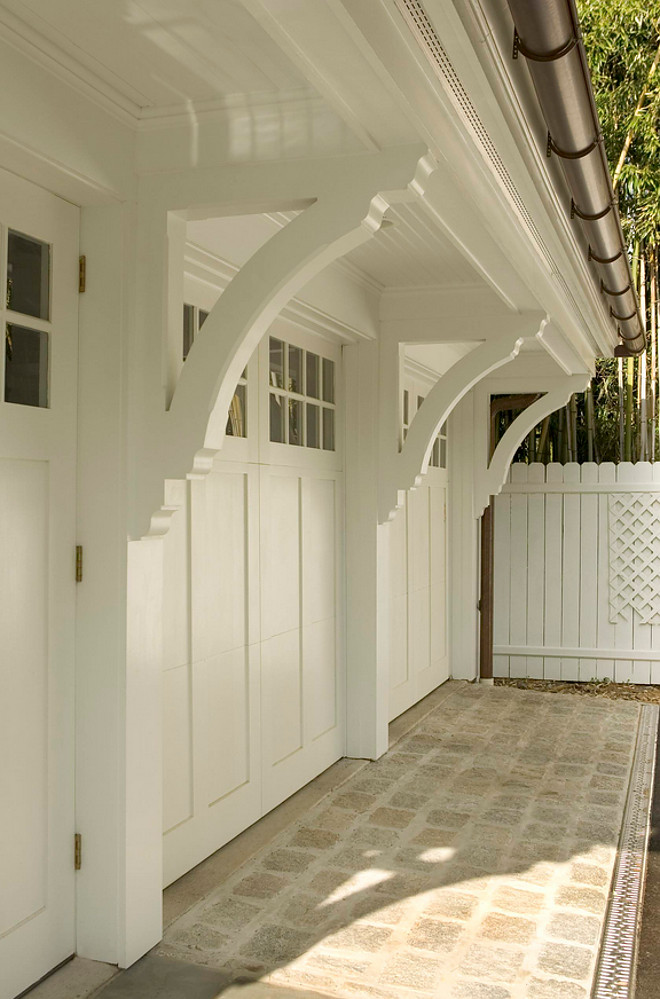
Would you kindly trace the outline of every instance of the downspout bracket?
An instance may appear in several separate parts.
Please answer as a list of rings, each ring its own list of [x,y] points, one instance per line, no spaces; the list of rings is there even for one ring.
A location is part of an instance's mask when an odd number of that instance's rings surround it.
[[[578,40],[576,35],[571,36],[567,42],[558,48],[547,53],[542,53],[536,52],[526,47],[514,27],[513,51],[512,55],[513,59],[517,59],[519,51],[527,59],[538,62],[551,62],[563,57],[571,52]]]
[[[610,313],[611,317],[619,321],[629,321],[637,316],[637,312],[635,309],[629,316],[619,316],[610,305]],[[637,334],[638,337],[641,334]]]
[[[548,134],[546,152],[548,159],[553,151],[558,156],[565,159],[576,160],[588,155],[595,150],[602,140],[602,135],[600,134],[586,147],[580,151],[570,152],[562,149],[556,145],[549,131]]]
[[[593,260],[600,264],[611,264],[615,262],[621,258],[623,254],[623,248],[615,255],[609,258],[605,258],[597,256],[593,251],[589,244],[588,255],[588,259]]]
[[[619,291],[615,291],[608,288],[605,284],[601,278],[600,285],[601,293],[605,294],[612,297],[624,295],[631,290],[631,285],[630,283],[623,289]]]
[[[571,210],[570,215],[571,219],[576,216],[585,221],[592,222],[597,221],[605,217],[615,207],[615,203],[611,202],[608,206],[599,213],[589,214],[581,211],[572,198],[571,199]]]

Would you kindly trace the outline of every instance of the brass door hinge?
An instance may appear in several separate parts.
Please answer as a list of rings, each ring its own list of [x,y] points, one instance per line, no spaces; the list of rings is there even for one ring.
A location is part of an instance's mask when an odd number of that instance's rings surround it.
[[[86,256],[82,254],[79,258],[79,293],[84,293],[86,289]]]
[[[76,546],[75,561],[75,582],[82,582],[83,576],[83,548],[80,544]]]
[[[80,870],[81,868],[82,856],[81,833],[74,833],[74,870]]]

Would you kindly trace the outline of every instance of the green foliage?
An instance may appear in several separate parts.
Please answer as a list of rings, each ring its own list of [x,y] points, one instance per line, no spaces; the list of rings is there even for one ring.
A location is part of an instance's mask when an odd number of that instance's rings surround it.
[[[591,73],[593,88],[605,145],[618,199],[622,226],[634,262],[633,273],[638,281],[637,258],[642,252],[647,264],[647,304],[650,271],[657,261],[660,244],[660,0],[577,0],[580,25]],[[515,461],[588,461],[587,397],[577,395],[574,407],[553,414],[544,427],[540,424],[521,445]],[[628,456],[620,453],[620,422],[625,419],[625,401],[619,398],[618,365],[614,359],[600,359],[592,383],[594,414],[591,454],[596,461],[621,461]],[[635,403],[627,422],[632,440],[631,458],[636,459],[640,455],[641,419]],[[638,400],[641,365],[637,360],[634,365],[622,365],[632,399]],[[647,370],[656,381],[658,373],[652,371],[650,348],[647,352]],[[660,457],[656,428],[656,456]]]
[[[630,137],[630,144],[618,183],[621,216],[624,229],[630,239],[658,243],[660,234],[660,68],[650,75],[660,42],[660,0],[577,0],[581,29],[589,62],[596,102],[611,169],[615,173],[621,153]]]

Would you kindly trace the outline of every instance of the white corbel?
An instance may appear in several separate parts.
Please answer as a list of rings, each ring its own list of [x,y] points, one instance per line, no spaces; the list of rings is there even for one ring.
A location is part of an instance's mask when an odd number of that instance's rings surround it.
[[[437,382],[414,417],[401,451],[397,454],[390,433],[388,443],[381,450],[379,492],[379,521],[383,523],[392,518],[402,503],[404,492],[418,485],[423,474],[427,471],[434,440],[452,410],[474,385],[490,373],[516,357],[524,340],[535,336],[545,319],[542,313],[534,312],[511,317],[510,331],[487,340],[458,361]],[[398,378],[396,382],[396,397],[391,398],[394,379],[390,376],[388,383],[391,408],[398,413]]]
[[[500,440],[487,467],[481,464],[475,470],[474,512],[476,517],[480,517],[492,497],[498,495],[506,481],[511,463],[519,446],[525,438],[539,422],[566,404],[574,393],[585,391],[589,383],[589,375],[579,374],[549,381],[547,389],[537,385],[530,391],[544,391],[543,395],[519,414],[513,421]],[[488,434],[488,426],[484,431]]]
[[[318,193],[313,202],[261,247],[234,277],[209,314],[186,360],[168,411],[150,415],[144,447],[150,454],[136,464],[137,491],[130,526],[133,536],[163,532],[172,509],[163,505],[163,486],[165,479],[180,479],[210,467],[208,458],[222,446],[227,412],[240,374],[268,327],[292,295],[331,262],[370,238],[382,226],[388,205],[410,196],[409,188],[425,150],[418,146],[385,150],[379,153],[348,157],[332,163],[318,181]],[[264,190],[251,192],[251,203],[265,202],[271,193],[267,185]],[[194,214],[197,205],[181,206],[180,185],[175,188],[179,202],[171,208]],[[204,190],[202,200],[208,201],[211,191]],[[195,456],[203,449],[202,462]]]

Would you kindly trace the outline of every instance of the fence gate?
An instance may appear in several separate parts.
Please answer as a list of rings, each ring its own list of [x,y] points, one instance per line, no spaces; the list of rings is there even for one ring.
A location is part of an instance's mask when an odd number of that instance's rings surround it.
[[[660,683],[660,463],[513,465],[507,483],[495,501],[494,556],[494,676],[569,680],[612,679],[618,682]]]

